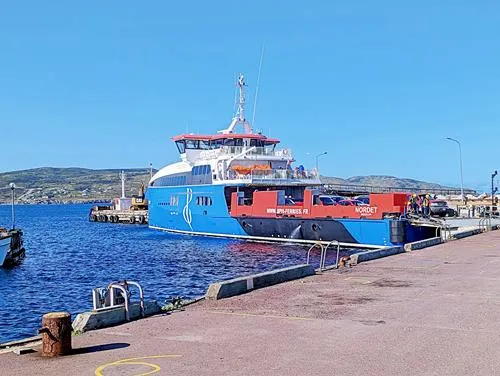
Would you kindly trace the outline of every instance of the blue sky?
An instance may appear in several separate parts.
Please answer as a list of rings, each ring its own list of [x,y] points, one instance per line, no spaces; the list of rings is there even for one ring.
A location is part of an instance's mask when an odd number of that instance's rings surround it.
[[[499,169],[500,89],[500,2],[426,1],[411,4],[399,1],[215,1],[168,2],[164,1],[88,1],[75,4],[65,1],[41,1],[4,2],[0,14],[0,172],[45,166],[103,168],[148,167],[151,161],[156,169],[177,159],[177,152],[169,137],[185,132],[211,133],[225,127],[232,117],[235,79],[239,72],[245,73],[249,87],[247,113],[251,116],[262,43],[265,47],[255,125],[293,149],[297,159],[312,168],[315,153],[329,152],[320,158],[320,170],[323,175],[346,177],[358,175],[385,174],[459,185],[458,147],[443,138],[452,136],[462,141],[465,186],[487,185],[492,170]]]

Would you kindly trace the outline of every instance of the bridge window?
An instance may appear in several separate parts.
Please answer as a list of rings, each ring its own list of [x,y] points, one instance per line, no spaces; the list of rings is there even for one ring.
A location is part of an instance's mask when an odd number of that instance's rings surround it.
[[[199,149],[199,140],[194,140],[188,139],[190,140],[185,140],[186,149]]]
[[[183,154],[184,152],[185,154],[185,145],[184,140],[178,140],[180,141],[176,141],[176,145],[178,149],[179,153]]]
[[[243,146],[243,139],[239,138],[240,139],[227,139],[224,141],[224,145],[227,146]]]
[[[224,143],[224,139],[218,139],[216,140],[212,140],[210,143],[210,149],[218,149],[222,147]]]

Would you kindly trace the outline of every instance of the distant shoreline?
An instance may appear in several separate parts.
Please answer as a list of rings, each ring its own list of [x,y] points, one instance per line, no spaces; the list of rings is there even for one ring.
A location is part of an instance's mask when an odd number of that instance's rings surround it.
[[[16,202],[15,205],[53,205],[76,204],[111,204],[112,198],[108,200],[57,200],[51,201],[23,202],[25,201],[20,202]],[[0,206],[10,206],[12,202],[8,201],[0,201]]]

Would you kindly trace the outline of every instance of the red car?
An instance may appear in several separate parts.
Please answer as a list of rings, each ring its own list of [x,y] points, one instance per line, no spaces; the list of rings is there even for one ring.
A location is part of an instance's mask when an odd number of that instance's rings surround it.
[[[359,200],[342,200],[337,203],[338,205],[347,206],[366,206],[368,205]]]

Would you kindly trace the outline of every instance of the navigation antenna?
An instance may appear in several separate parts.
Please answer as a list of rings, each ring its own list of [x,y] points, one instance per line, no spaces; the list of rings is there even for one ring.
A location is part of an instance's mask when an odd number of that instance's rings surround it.
[[[252,119],[251,123],[255,128],[255,117],[259,88],[262,64],[263,60],[264,50],[264,44],[263,42],[262,47],[260,61],[259,66],[257,82],[255,95],[254,102]]]
[[[125,185],[126,175],[123,170],[122,170],[120,174],[119,175],[121,179],[122,187],[122,191],[121,198],[126,198],[125,193]]]
[[[246,119],[244,113],[245,99],[244,92],[244,88],[246,85],[243,74],[240,74],[237,82],[237,86],[239,93],[239,97],[238,108],[236,114],[233,118],[228,128],[223,130],[219,131],[219,133],[226,134],[232,133],[236,125],[242,124],[247,134],[252,134],[252,129],[249,122]]]

